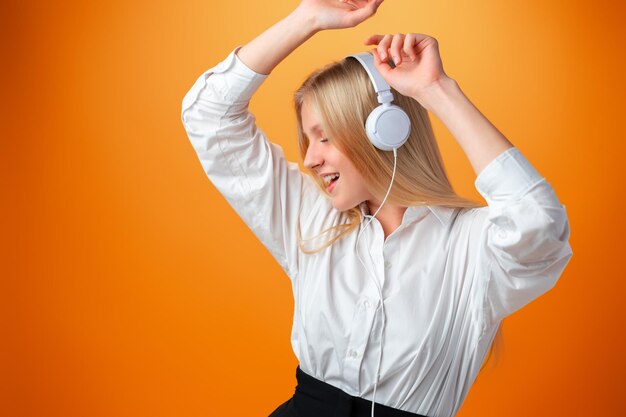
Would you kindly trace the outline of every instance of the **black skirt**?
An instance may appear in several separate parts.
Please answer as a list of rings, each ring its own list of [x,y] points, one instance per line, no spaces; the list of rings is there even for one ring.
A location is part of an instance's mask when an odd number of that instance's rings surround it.
[[[296,370],[297,385],[293,397],[281,405],[271,413],[269,417],[371,417],[372,402],[362,398],[349,395],[340,389],[317,379],[305,373],[298,366]],[[422,415],[401,410],[377,403],[375,403],[374,408],[375,417],[427,417]]]

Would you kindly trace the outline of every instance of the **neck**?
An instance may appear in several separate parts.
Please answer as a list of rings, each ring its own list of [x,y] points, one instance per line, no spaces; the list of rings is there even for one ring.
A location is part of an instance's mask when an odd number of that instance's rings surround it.
[[[394,231],[401,225],[404,214],[408,207],[390,205],[386,202],[375,216],[381,224],[385,234],[385,238]],[[366,202],[369,208],[371,215],[374,215],[380,206],[380,202],[370,200]]]

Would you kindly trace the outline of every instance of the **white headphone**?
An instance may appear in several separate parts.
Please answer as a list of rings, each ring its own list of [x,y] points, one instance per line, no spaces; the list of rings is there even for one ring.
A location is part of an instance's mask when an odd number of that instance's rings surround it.
[[[397,161],[397,149],[405,143],[409,135],[411,126],[410,119],[404,110],[400,107],[391,103],[394,98],[390,87],[375,67],[373,55],[369,51],[346,56],[357,59],[365,69],[371,80],[378,98],[379,105],[368,115],[365,125],[365,129],[370,142],[377,148],[384,151],[394,151],[394,168],[389,188],[379,208],[362,229],[365,229],[383,206],[391,189],[395,176]],[[358,242],[361,235],[359,230],[356,247],[358,258],[369,274],[378,290],[381,305],[382,323],[380,334],[379,356],[375,379],[374,389],[372,401],[372,412],[370,416],[374,417],[374,410],[375,398],[382,356],[383,332],[386,320],[382,290],[375,278],[358,253]]]
[[[409,117],[404,110],[400,107],[391,103],[394,98],[390,87],[375,67],[373,55],[368,52],[363,52],[347,56],[357,59],[360,62],[367,72],[373,84],[380,105],[373,110],[369,115],[366,121],[365,128],[368,137],[373,145],[379,149],[386,151],[397,149],[405,143],[409,135],[411,125]]]

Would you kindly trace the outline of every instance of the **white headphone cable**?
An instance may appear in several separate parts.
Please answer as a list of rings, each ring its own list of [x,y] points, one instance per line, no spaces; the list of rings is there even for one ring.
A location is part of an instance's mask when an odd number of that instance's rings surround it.
[[[374,409],[376,390],[379,378],[379,374],[382,356],[383,334],[386,321],[382,291],[376,280],[361,258],[358,252],[358,243],[361,236],[360,231],[356,245],[356,250],[357,256],[362,264],[368,272],[369,275],[372,279],[376,286],[378,291],[381,304],[382,321],[380,335],[380,342],[378,363],[376,372],[372,403],[371,416],[374,417]],[[395,177],[397,162],[397,149],[393,148],[394,160],[394,166],[390,185],[382,202],[378,209],[363,228],[364,229],[368,226],[384,204],[390,192]]]

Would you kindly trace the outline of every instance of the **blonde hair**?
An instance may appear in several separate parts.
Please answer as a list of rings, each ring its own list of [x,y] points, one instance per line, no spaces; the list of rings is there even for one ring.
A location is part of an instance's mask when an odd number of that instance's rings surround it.
[[[379,105],[371,80],[362,65],[355,59],[345,58],[340,61],[331,63],[311,73],[294,94],[294,102],[297,119],[298,144],[301,157],[304,161],[310,141],[303,130],[301,111],[304,100],[310,103],[319,116],[322,129],[336,148],[349,159],[364,179],[372,195],[382,200],[388,189],[393,171],[394,160],[393,153],[375,148],[368,139],[364,127],[368,114]],[[397,150],[397,167],[393,185],[386,203],[403,206],[436,205],[451,208],[476,208],[484,205],[456,194],[447,176],[427,112],[415,99],[402,95],[392,88],[394,103],[405,110],[411,121],[411,132],[405,144]],[[299,249],[306,254],[314,254],[324,249],[358,228],[363,219],[360,207],[356,206],[346,211],[348,222],[334,226],[309,239],[302,239],[299,227],[297,238]],[[335,235],[314,251],[306,249],[302,242],[316,239],[327,233]],[[323,180],[312,170],[305,167],[305,173],[310,175],[322,193],[330,198]]]

